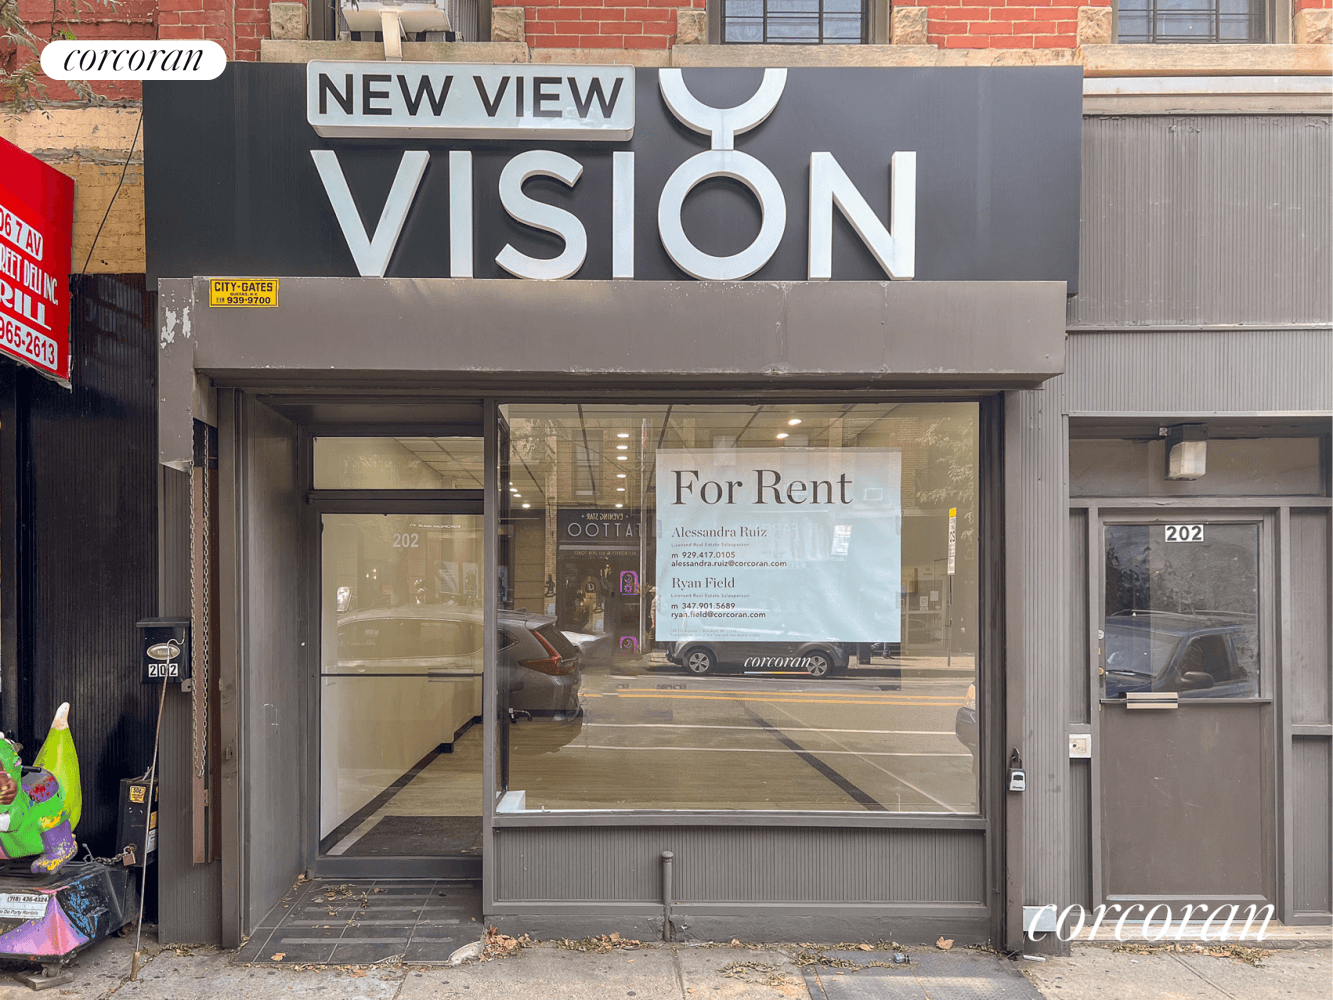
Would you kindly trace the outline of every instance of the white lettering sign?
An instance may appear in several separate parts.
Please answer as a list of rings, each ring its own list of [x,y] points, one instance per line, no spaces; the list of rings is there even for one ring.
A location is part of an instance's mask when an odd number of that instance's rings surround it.
[[[329,137],[382,137],[616,140],[632,138],[635,118],[634,69],[629,67],[479,65],[317,61],[307,64],[307,119],[318,135]]]

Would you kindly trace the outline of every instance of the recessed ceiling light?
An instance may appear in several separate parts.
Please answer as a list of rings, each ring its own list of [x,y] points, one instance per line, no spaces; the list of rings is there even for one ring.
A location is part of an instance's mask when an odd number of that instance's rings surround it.
[[[627,456],[625,455],[619,455],[615,457],[618,459],[616,460],[623,461],[627,461]]]
[[[531,503],[522,503],[522,508],[526,509],[531,507]]]
[[[624,439],[629,437],[629,432],[620,432],[616,434],[618,438]]]
[[[617,450],[627,450],[629,446],[625,445],[618,445],[616,446]]]
[[[618,492],[624,492],[626,491],[624,487],[619,487],[615,489]]]
[[[626,478],[626,474],[616,474],[616,477],[622,479]]]
[[[802,420],[799,418],[791,418],[788,422],[789,426],[795,426],[801,424]]]
[[[513,494],[515,498],[521,498],[521,494],[520,494],[516,492]]]
[[[789,437],[788,432],[777,433],[776,438],[780,440],[785,439]]]
[[[622,508],[624,504],[620,503],[616,503],[614,506],[617,508]]]

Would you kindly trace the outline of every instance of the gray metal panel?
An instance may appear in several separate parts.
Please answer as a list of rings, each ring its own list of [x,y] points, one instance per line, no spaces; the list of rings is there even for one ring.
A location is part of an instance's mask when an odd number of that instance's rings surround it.
[[[1068,663],[1070,618],[1066,602],[1070,601],[1069,504],[1067,481],[1068,432],[1063,395],[1058,387],[1007,393],[1005,416],[1005,535],[1007,626],[1006,669],[1013,699],[1014,675],[1022,675],[1022,728],[1008,732],[1005,757],[1014,746],[1020,750],[1026,770],[1027,790],[1021,795],[1007,794],[1007,809],[1022,808],[1024,835],[1021,839],[1023,881],[1021,904],[1060,904],[1070,889],[1070,809],[1067,795],[1069,768],[1065,740],[1071,702],[1071,671]]]
[[[1072,333],[1068,339],[1066,375],[1059,380],[1067,395],[1069,412],[1125,413],[1138,411],[1161,414],[1269,411],[1327,411],[1330,405],[1328,375],[1333,368],[1333,330],[1244,330]]]
[[[1330,675],[1333,664],[1330,647],[1330,607],[1333,603],[1333,590],[1330,586],[1330,517],[1327,511],[1293,511],[1290,516],[1292,573],[1291,646],[1285,658],[1285,687],[1292,704],[1292,722],[1296,724],[1327,724],[1332,722],[1330,699]]]
[[[299,469],[299,431],[293,424],[249,397],[242,398],[242,539],[241,718],[242,834],[245,838],[244,895],[240,917],[243,933],[248,933],[291,886],[306,860],[298,819],[312,806],[302,785],[307,749],[307,682],[303,641],[307,636],[304,602],[298,599],[307,585],[303,484]]]
[[[280,308],[247,310],[207,308],[207,281],[196,279],[192,325],[197,369],[225,374],[265,368],[265,375],[331,370],[404,376],[439,385],[438,374],[522,373],[522,377],[646,374],[720,376],[727,380],[841,376],[868,385],[920,383],[1031,385],[1064,369],[1064,284],[1056,282],[665,282],[640,281],[488,282],[463,279],[282,278]]]
[[[1066,667],[1070,680],[1069,722],[1087,725],[1090,716],[1088,642],[1088,602],[1087,547],[1088,515],[1086,510],[1074,510],[1070,512],[1069,549],[1070,567],[1068,605],[1070,623],[1068,636],[1069,650]]]
[[[191,755],[192,739],[191,696],[173,685],[168,691],[163,717],[159,762],[160,784],[160,835],[158,859],[159,938],[162,942],[216,943],[221,941],[220,864],[195,865],[192,860],[191,797]],[[159,573],[159,615],[190,617],[190,587],[189,474],[165,467],[161,469]]]
[[[669,827],[565,828],[497,828],[494,832],[495,900],[502,904],[573,901],[658,903],[661,899],[660,855],[665,849],[674,852],[675,899],[685,904],[781,902],[874,903],[985,902],[984,831],[961,831],[846,828],[711,827]]]
[[[1077,902],[1089,910],[1093,905],[1092,868],[1092,776],[1091,761],[1076,760],[1071,762],[1069,776],[1070,850],[1070,889],[1067,902],[1071,905]]]
[[[1333,207],[1333,151],[1328,116],[1175,115],[1084,118],[1080,293],[1070,302],[1069,325],[1326,323],[1333,318],[1333,239],[1329,238]]]
[[[1329,738],[1298,738],[1293,741],[1293,778],[1290,791],[1293,803],[1293,907],[1296,911],[1326,913],[1333,909],[1330,863],[1330,828],[1333,824],[1333,805],[1330,801],[1330,790],[1333,785]]]

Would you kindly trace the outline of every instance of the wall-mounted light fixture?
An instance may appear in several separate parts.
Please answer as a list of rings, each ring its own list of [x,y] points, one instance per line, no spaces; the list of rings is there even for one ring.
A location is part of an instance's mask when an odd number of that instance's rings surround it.
[[[1200,423],[1186,423],[1160,427],[1159,434],[1166,441],[1166,462],[1165,479],[1170,480],[1195,480],[1204,476],[1206,471],[1207,425]]]

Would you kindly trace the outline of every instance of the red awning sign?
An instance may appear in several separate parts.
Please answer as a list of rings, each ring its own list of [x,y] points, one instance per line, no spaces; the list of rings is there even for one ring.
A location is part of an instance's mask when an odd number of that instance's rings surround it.
[[[69,277],[71,263],[74,180],[8,142],[0,138],[0,351],[68,386],[70,375],[70,328]]]

